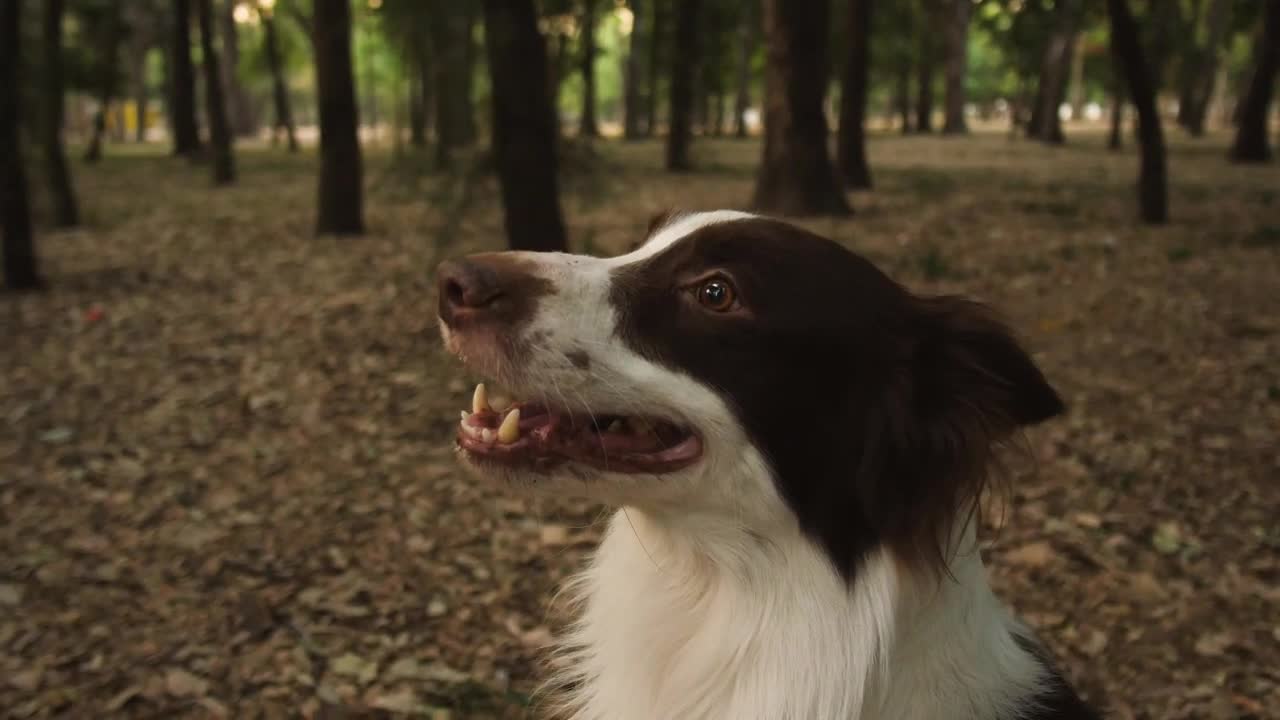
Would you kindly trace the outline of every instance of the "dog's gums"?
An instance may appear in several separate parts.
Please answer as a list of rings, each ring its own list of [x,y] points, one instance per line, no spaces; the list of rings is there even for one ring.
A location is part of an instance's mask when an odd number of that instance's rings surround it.
[[[670,422],[642,417],[596,414],[585,417],[526,402],[490,401],[485,385],[480,383],[474,391],[471,411],[462,411],[457,438],[458,445],[473,462],[490,462],[545,472],[565,462],[578,462],[605,471],[625,473],[667,473],[689,466],[701,458],[702,444],[697,434]]]

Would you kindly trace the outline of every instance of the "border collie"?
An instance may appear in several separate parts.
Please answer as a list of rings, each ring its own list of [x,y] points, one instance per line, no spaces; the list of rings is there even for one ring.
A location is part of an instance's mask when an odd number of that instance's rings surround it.
[[[584,496],[617,508],[591,564],[568,588],[580,604],[578,620],[559,647],[558,712],[577,719],[672,720],[1093,720],[1098,717],[1067,684],[1029,632],[1004,609],[988,585],[977,547],[975,514],[999,445],[1064,410],[1062,401],[1008,329],[982,305],[959,297],[918,297],[843,246],[783,222],[734,211],[674,215],[658,220],[637,250],[615,258],[516,252],[479,254],[444,263],[438,270],[439,315],[444,343],[471,370],[502,385],[518,402],[497,401],[481,384],[460,423],[456,444],[463,464],[483,478],[548,494]]]

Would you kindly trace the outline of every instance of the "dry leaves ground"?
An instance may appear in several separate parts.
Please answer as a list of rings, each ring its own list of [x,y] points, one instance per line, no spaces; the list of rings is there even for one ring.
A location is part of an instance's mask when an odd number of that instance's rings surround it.
[[[88,229],[40,238],[51,293],[0,299],[0,709],[5,717],[519,717],[537,678],[537,649],[558,621],[552,589],[581,563],[597,531],[598,507],[522,501],[462,477],[449,457],[452,430],[471,383],[439,350],[433,327],[432,268],[442,255],[501,244],[494,181],[480,173],[433,176],[374,152],[368,161],[370,235],[357,239],[311,238],[314,157],[243,151],[239,186],[212,191],[205,168],[118,148],[99,168],[76,168]],[[988,135],[965,139],[877,137],[871,148],[878,189],[855,197],[856,217],[810,225],[862,251],[920,290],[969,292],[1000,305],[1024,333],[1072,407],[1070,415],[1030,435],[1039,470],[1017,472],[1010,501],[991,521],[989,564],[999,592],[1043,634],[1081,688],[1120,718],[1280,718],[1280,167],[1239,168],[1223,162],[1225,140],[1176,144],[1171,155],[1173,224],[1155,230],[1134,223],[1135,153],[1107,154],[1095,136],[1056,150]],[[757,144],[699,142],[700,173],[664,175],[656,144],[605,145],[570,162],[565,201],[578,248],[607,252],[634,238],[656,209],[738,206],[749,196]]]

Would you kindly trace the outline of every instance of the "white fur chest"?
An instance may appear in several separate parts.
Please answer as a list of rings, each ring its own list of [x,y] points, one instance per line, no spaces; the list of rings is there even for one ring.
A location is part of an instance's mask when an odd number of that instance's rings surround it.
[[[652,720],[656,718],[723,720],[886,720],[893,718],[994,720],[1013,716],[1028,696],[1035,693],[1042,670],[1009,636],[1011,622],[989,591],[976,556],[956,573],[961,583],[938,589],[924,604],[909,596],[917,591],[885,552],[868,557],[851,589],[799,533],[785,542],[767,541],[749,533],[700,524],[696,534],[685,535],[633,510],[616,514],[592,564],[568,589],[582,604],[580,618],[560,653],[566,668],[561,679],[579,683],[564,700],[568,716],[581,720]]]

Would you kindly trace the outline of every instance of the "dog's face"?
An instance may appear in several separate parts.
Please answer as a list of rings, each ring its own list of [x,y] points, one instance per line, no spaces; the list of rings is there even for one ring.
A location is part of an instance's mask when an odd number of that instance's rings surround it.
[[[558,254],[500,253],[473,256],[441,265],[439,311],[445,345],[475,372],[502,385],[515,404],[479,397],[461,421],[457,440],[463,462],[482,475],[553,492],[583,494],[605,502],[679,513],[720,513],[758,531],[777,521],[795,521],[823,548],[840,572],[850,573],[868,548],[887,542],[910,558],[930,557],[980,491],[993,447],[1021,427],[1060,413],[1063,403],[1010,333],[980,305],[957,298],[923,298],[912,294],[857,255],[828,240],[778,221],[738,213],[715,212],[676,216],[659,223],[635,252],[609,259]]]

